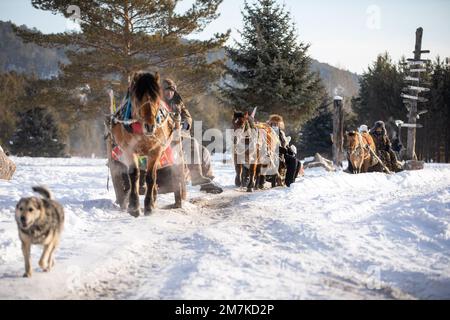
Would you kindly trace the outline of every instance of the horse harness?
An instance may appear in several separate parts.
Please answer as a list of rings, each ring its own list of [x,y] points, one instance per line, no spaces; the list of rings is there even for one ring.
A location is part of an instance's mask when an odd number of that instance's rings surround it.
[[[178,112],[170,112],[167,107],[163,101],[161,101],[157,112],[156,119],[156,124],[150,127],[149,125],[145,124],[144,126],[146,131],[143,135],[146,137],[154,139],[158,141],[164,148],[168,147],[168,143],[163,143],[159,137],[155,134],[156,130],[162,128],[170,118],[175,122],[181,122],[181,118]],[[111,115],[112,124],[121,124],[131,133],[127,128],[132,126],[134,124],[143,122],[143,119],[138,119],[122,120],[118,118],[116,114]],[[150,100],[141,105],[139,109],[146,105],[150,103]],[[163,131],[165,140],[168,141],[168,137],[164,130]],[[172,134],[173,132],[175,127],[172,127]]]
[[[358,135],[359,145],[350,152],[348,152],[348,156],[350,159],[350,156],[354,155],[358,157],[360,157],[361,156],[364,149],[370,149],[370,145],[368,144],[365,145],[362,138],[362,135],[358,133]]]

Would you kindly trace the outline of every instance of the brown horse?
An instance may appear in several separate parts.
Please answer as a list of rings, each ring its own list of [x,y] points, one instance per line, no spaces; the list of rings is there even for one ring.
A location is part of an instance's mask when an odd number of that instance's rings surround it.
[[[172,141],[175,132],[180,126],[179,117],[170,113],[163,104],[161,96],[160,79],[158,73],[154,75],[146,72],[139,72],[134,75],[129,89],[132,106],[133,122],[142,128],[142,133],[131,133],[126,130],[124,122],[112,117],[111,132],[115,142],[123,151],[123,161],[128,168],[128,173],[131,187],[129,191],[128,212],[133,216],[138,217],[141,212],[139,201],[139,172],[138,156],[145,156],[148,158],[146,180],[147,188],[145,196],[145,202],[144,215],[150,215],[155,206],[157,195],[157,172],[161,157],[164,151],[168,148]],[[180,207],[182,199],[182,189],[178,192],[175,192],[176,206]],[[120,206],[127,208],[126,202]]]
[[[348,160],[351,162],[354,174],[367,173],[371,167],[374,167],[378,162],[374,154],[376,154],[376,147],[373,139],[369,133],[365,132],[361,133],[354,131],[346,133],[347,146]]]
[[[238,187],[247,187],[247,192],[253,192],[255,187],[263,188],[265,177],[268,176],[273,178],[272,186],[274,187],[278,176],[279,162],[279,140],[276,133],[268,124],[262,123],[255,123],[248,113],[236,111],[233,116],[234,142],[233,154],[236,174],[235,182]],[[249,180],[247,186],[245,186],[245,180],[248,172]]]

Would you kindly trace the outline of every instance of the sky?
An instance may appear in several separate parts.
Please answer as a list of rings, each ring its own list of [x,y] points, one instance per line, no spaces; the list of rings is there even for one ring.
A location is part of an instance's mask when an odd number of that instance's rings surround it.
[[[394,60],[399,60],[402,56],[411,57],[414,47],[415,31],[419,26],[424,28],[423,48],[432,51],[428,58],[433,59],[437,56],[450,57],[450,0],[314,0],[278,0],[290,11],[298,30],[299,39],[311,45],[309,53],[311,57],[320,61],[361,74],[376,59],[377,55],[387,50]],[[31,5],[31,0],[0,0],[0,20],[34,27],[45,33],[60,32],[74,26],[63,17],[34,9]],[[232,29],[232,38],[229,44],[239,39],[239,31],[242,27],[241,11],[244,0],[224,0],[219,9],[221,16],[210,24],[202,33],[192,36],[195,38],[206,39],[215,33]],[[193,0],[182,0],[180,6],[180,11],[190,6]]]

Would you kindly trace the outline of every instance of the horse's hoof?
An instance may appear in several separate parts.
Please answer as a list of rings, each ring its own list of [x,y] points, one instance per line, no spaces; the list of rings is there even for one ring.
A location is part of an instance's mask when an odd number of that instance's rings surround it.
[[[128,211],[129,214],[134,217],[137,218],[140,216],[141,212],[140,208],[136,209],[133,209],[129,208]]]
[[[182,203],[175,203],[173,207],[175,209],[182,209]]]
[[[152,212],[153,212],[152,209],[146,209],[144,212],[144,216],[149,217],[147,216],[151,216]]]
[[[250,193],[251,193],[255,190],[252,188],[247,188],[247,192]]]

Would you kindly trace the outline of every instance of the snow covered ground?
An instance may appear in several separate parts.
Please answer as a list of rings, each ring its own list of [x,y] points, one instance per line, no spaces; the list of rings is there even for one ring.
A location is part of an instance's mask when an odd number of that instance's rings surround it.
[[[450,165],[428,165],[424,171],[402,173],[390,176],[382,174],[350,175],[343,173],[327,173],[319,169],[310,171],[290,189],[279,189],[248,194],[235,190],[232,166],[221,162],[218,154],[215,165],[218,182],[226,186],[226,192],[220,196],[204,195],[192,188],[185,208],[178,210],[163,209],[173,202],[173,195],[160,196],[157,210],[153,216],[135,219],[117,210],[113,202],[113,192],[106,189],[107,166],[105,160],[85,159],[45,159],[15,158],[18,169],[12,182],[0,181],[0,299],[116,299],[403,299],[450,298]],[[41,248],[33,247],[34,278],[23,280],[23,261],[14,218],[14,206],[21,196],[31,195],[31,185],[48,185],[66,209],[66,226],[61,245],[56,254],[57,265],[50,274],[39,272],[37,264]]]

